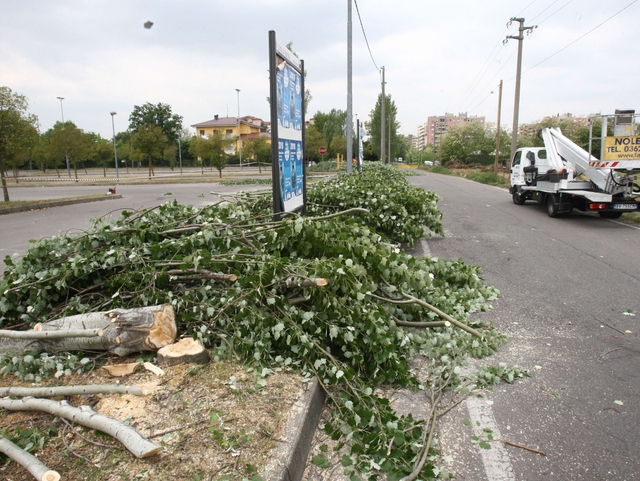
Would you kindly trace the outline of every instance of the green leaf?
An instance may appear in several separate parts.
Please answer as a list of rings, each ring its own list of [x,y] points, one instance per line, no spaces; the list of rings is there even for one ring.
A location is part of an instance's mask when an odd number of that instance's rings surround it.
[[[330,467],[330,464],[328,460],[324,455],[320,454],[315,456],[312,459],[312,463],[321,468],[327,469],[326,468]]]

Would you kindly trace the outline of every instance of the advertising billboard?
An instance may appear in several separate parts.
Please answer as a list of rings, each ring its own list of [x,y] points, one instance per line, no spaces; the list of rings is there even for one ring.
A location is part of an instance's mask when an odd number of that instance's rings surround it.
[[[274,31],[269,34],[270,56],[270,70],[272,155],[273,203],[274,214],[290,212],[304,212],[306,193],[306,174],[304,160],[304,78],[303,74],[304,62],[296,57],[290,50],[277,44]]]

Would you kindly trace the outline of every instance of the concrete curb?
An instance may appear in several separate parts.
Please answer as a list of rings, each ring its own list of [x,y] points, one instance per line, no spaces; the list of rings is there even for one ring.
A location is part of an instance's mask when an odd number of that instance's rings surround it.
[[[113,200],[122,198],[122,196],[118,194],[114,195],[106,195],[102,197],[84,198],[55,201],[48,201],[36,202],[32,204],[21,206],[2,208],[0,206],[0,215],[7,214],[16,213],[47,208],[71,205],[85,203],[108,200]]]
[[[316,379],[310,381],[308,390],[303,395],[291,408],[291,413],[285,425],[283,434],[280,439],[280,445],[272,451],[271,458],[261,476],[267,481],[301,481],[304,472],[311,444],[325,400],[326,394]]]

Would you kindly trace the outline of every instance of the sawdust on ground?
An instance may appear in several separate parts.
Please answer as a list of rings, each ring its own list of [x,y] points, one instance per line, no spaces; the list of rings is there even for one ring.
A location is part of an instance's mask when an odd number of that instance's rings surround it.
[[[301,376],[294,373],[278,372],[264,379],[253,371],[236,363],[213,363],[204,366],[184,365],[164,368],[165,374],[159,377],[143,368],[124,378],[111,378],[102,370],[95,370],[85,380],[79,377],[59,379],[60,385],[87,384],[114,384],[139,385],[155,388],[155,394],[144,396],[109,394],[90,396],[73,396],[68,399],[73,406],[90,405],[95,411],[123,421],[163,448],[158,454],[139,460],[115,440],[106,435],[77,425],[69,426],[51,415],[35,412],[3,412],[0,418],[0,429],[13,434],[17,428],[27,429],[55,427],[56,431],[35,455],[51,469],[59,472],[65,481],[196,480],[240,480],[255,477],[269,460],[270,453],[277,445],[290,408],[302,395],[304,387]],[[0,462],[0,478],[10,481],[30,481],[34,478],[18,464],[4,459]],[[7,386],[14,385],[31,386],[20,382],[13,376],[0,377],[0,384]]]

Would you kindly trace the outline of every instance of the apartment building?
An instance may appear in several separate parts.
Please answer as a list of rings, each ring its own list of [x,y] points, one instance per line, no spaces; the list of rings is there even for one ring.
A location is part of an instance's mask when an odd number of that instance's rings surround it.
[[[430,116],[425,124],[418,125],[417,134],[413,142],[413,146],[417,149],[422,150],[428,145],[438,146],[443,135],[452,127],[461,123],[477,121],[484,125],[486,117],[470,116],[465,112],[456,115],[449,113],[439,116]]]

